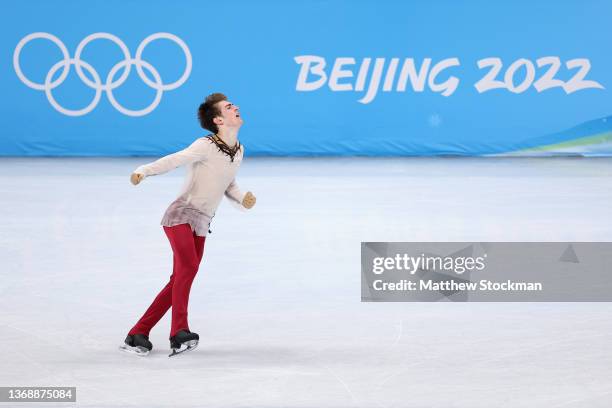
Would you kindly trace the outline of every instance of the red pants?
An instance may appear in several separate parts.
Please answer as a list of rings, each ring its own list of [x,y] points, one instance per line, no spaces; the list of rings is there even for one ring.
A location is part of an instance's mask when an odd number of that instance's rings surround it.
[[[163,227],[173,251],[173,272],[168,283],[159,293],[142,317],[130,331],[128,335],[139,334],[148,335],[153,327],[164,315],[172,305],[172,320],[170,336],[174,336],[179,330],[189,330],[187,316],[189,295],[192,283],[198,270],[203,254],[205,238],[197,235],[191,229],[190,224],[181,224],[170,227]]]

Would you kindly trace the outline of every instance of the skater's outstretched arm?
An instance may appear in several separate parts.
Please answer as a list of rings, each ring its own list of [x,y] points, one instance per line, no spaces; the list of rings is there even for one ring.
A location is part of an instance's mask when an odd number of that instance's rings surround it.
[[[192,143],[190,146],[183,150],[163,157],[153,162],[138,167],[132,174],[130,178],[132,184],[137,185],[146,177],[165,173],[182,165],[188,164],[196,161],[205,159],[207,157],[211,144],[203,138],[201,138]]]
[[[234,203],[239,205],[247,209],[251,208],[255,205],[256,199],[254,195],[250,191],[246,193],[242,193],[239,188],[237,183],[234,178],[225,192],[225,196]]]

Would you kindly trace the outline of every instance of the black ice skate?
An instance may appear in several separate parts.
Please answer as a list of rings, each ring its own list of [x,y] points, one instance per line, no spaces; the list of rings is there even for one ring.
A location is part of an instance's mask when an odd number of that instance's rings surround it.
[[[174,336],[170,338],[170,346],[172,351],[169,357],[172,357],[178,354],[195,349],[197,347],[199,340],[199,336],[197,333],[193,333],[187,330],[181,330]]]
[[[125,343],[118,348],[123,351],[141,356],[145,356],[149,354],[153,346],[146,335],[140,334],[133,335],[128,335],[125,340]]]

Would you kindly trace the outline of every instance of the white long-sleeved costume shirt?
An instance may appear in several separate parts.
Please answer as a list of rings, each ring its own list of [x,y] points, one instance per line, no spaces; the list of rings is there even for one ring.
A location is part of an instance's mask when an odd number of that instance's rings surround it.
[[[210,137],[203,137],[198,139],[185,149],[161,158],[154,162],[140,166],[133,172],[142,174],[146,177],[165,173],[182,165],[188,165],[188,172],[184,184],[178,197],[167,209],[160,225],[172,226],[188,222],[197,235],[206,236],[210,222],[224,195],[229,199],[240,205],[244,197],[235,180],[235,176],[242,161],[244,152],[242,145],[236,153],[232,162],[228,154],[221,151]]]

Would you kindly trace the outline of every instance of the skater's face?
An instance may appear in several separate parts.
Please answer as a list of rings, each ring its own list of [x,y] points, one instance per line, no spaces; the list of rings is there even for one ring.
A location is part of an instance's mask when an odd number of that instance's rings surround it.
[[[243,121],[240,115],[239,106],[235,105],[229,101],[221,101],[216,104],[221,113],[221,116],[214,119],[218,127],[224,126],[230,128],[238,128],[242,125]]]

